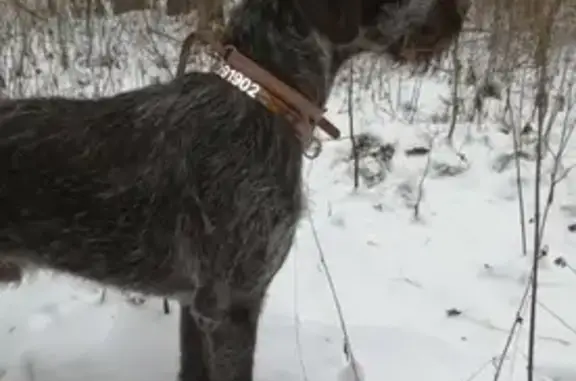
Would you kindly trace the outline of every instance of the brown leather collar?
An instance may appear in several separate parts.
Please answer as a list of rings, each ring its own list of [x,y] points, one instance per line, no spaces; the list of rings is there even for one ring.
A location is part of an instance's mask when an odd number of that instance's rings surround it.
[[[279,80],[270,73],[259,66],[249,58],[243,55],[234,47],[230,45],[223,46],[215,37],[213,33],[209,32],[205,33],[199,32],[196,36],[209,45],[211,49],[225,64],[216,69],[216,73],[260,102],[272,112],[284,115],[294,127],[306,150],[314,139],[313,131],[317,125],[333,138],[340,138],[340,130],[322,116],[326,111],[314,104],[296,90]]]

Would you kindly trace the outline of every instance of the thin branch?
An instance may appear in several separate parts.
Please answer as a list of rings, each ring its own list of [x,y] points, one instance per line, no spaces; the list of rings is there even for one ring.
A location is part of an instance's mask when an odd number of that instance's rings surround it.
[[[514,336],[515,336],[520,325],[522,324],[525,305],[527,301],[530,290],[530,282],[528,282],[526,286],[518,308],[515,315],[514,321],[508,335],[503,349],[501,354],[498,358],[498,363],[497,363],[493,380],[495,381],[499,381],[505,360],[507,356],[513,341]]]
[[[451,117],[450,124],[447,139],[450,144],[453,144],[453,137],[455,130],[460,110],[459,109],[460,104],[459,99],[459,94],[458,89],[460,85],[461,69],[461,64],[459,58],[459,44],[457,38],[454,43],[453,48],[451,54],[453,65],[453,72],[452,95],[451,93],[452,103]]]
[[[355,132],[354,117],[354,67],[353,62],[349,62],[349,72],[348,95],[348,112],[349,130],[352,149],[353,160],[354,166],[353,176],[354,182],[354,188],[356,191],[359,187],[359,171],[359,155],[356,138]]]
[[[511,104],[511,89],[509,85],[506,94],[505,115],[509,115],[511,120],[509,124],[513,141],[514,157],[516,176],[516,187],[518,195],[519,218],[522,250],[522,255],[527,256],[527,235],[526,230],[527,230],[525,206],[524,195],[524,191],[522,183],[522,175],[520,161],[520,153],[521,149],[518,128],[514,122]]]

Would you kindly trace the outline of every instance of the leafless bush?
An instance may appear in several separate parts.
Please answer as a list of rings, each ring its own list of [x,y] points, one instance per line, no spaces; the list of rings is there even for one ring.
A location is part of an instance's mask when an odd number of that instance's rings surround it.
[[[66,89],[79,89],[81,93],[90,96],[107,93],[126,87],[120,76],[115,76],[111,72],[128,69],[120,64],[126,62],[130,51],[141,49],[141,56],[136,59],[130,56],[129,78],[141,78],[140,82],[132,83],[132,87],[171,77],[175,74],[177,51],[185,35],[195,28],[200,27],[210,20],[223,20],[224,2],[207,2],[203,0],[196,0],[193,5],[199,10],[189,15],[167,16],[165,2],[149,2],[145,0],[137,0],[147,10],[114,16],[114,7],[125,0],[10,0],[0,3],[0,84],[6,84],[0,90],[0,95],[19,96],[55,93],[66,94]],[[29,89],[31,81],[37,83]],[[148,3],[155,7],[147,7]]]

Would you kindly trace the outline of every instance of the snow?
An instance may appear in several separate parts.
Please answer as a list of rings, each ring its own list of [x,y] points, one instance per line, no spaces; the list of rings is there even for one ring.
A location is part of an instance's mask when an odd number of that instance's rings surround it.
[[[496,118],[489,117],[479,130],[474,123],[458,122],[453,148],[444,141],[449,122],[432,123],[445,109],[451,86],[444,75],[407,77],[403,71],[387,72],[388,99],[359,94],[354,111],[356,132],[372,132],[396,148],[390,169],[381,183],[353,190],[349,140],[325,141],[321,157],[307,163],[304,173],[309,195],[309,212],[304,215],[292,253],[272,285],[261,321],[256,359],[256,380],[297,381],[348,381],[353,379],[343,348],[343,334],[322,261],[323,256],[335,284],[355,357],[365,381],[409,381],[425,379],[446,381],[491,380],[524,293],[531,269],[530,256],[522,256],[515,169],[513,165],[499,172],[493,170],[498,158],[512,150],[512,136],[500,133]],[[126,296],[109,289],[103,300],[102,287],[60,275],[42,273],[18,286],[0,290],[0,381],[176,380],[177,368],[177,313],[163,313],[161,300],[149,298],[143,304],[129,303]],[[571,304],[576,286],[576,274],[567,267],[556,266],[554,259],[562,257],[571,265],[576,236],[566,228],[574,221],[576,178],[571,173],[558,185],[544,240],[549,252],[542,260],[539,298],[536,371],[538,380],[576,381],[573,363],[576,353],[576,305]],[[72,69],[64,70],[51,61],[44,64],[42,74],[10,77],[14,45],[1,48],[9,94],[82,94],[113,93],[169,77],[165,71],[152,67],[143,38],[101,38],[93,53],[97,56],[112,49],[122,66],[86,69],[84,60],[76,59]],[[502,380],[524,380],[526,371],[527,323],[522,324],[504,363]],[[347,128],[346,89],[337,89],[329,103],[328,117],[345,132]],[[533,216],[533,162],[522,162],[527,217]],[[417,145],[432,146],[432,156],[405,156],[404,151]],[[388,106],[410,103],[416,87],[418,92],[416,112],[405,106],[393,114]],[[158,45],[175,65],[176,49],[165,41]],[[381,168],[368,159],[361,161],[368,171],[377,171]],[[421,190],[420,218],[414,218],[414,204]],[[85,45],[71,46],[72,56],[85,54]],[[458,174],[446,177],[441,169],[456,167]],[[528,225],[528,249],[532,243],[532,223]],[[490,114],[497,114],[499,105],[491,104]],[[546,175],[542,191],[547,192],[549,181]],[[569,149],[567,167],[574,158]],[[551,162],[545,162],[545,171],[550,171]],[[572,118],[569,109],[561,117]]]

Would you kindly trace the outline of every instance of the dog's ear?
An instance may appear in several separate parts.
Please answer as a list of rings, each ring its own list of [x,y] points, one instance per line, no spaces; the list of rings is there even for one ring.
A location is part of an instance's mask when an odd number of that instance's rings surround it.
[[[294,0],[297,6],[303,14],[303,15],[317,30],[329,38],[333,43],[342,44],[350,42],[356,38],[359,32],[362,14],[362,0]]]

